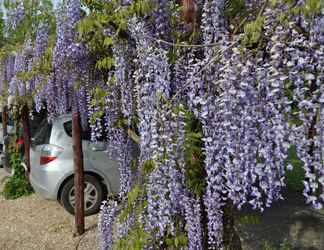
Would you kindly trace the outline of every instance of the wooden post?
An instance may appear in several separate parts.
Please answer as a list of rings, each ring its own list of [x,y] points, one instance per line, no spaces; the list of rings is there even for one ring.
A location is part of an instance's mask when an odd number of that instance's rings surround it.
[[[6,104],[3,108],[2,113],[2,117],[3,135],[3,140],[4,138],[3,145],[3,151],[4,157],[3,164],[4,170],[5,168],[8,173],[10,170],[9,162],[7,154],[8,146],[8,139],[6,138],[8,134],[7,126],[8,124],[8,108]]]
[[[6,137],[8,133],[7,129],[8,119],[8,110],[6,104],[3,108],[2,113],[2,121],[3,131],[3,135],[4,139]]]
[[[22,117],[23,129],[24,147],[24,158],[27,168],[27,174],[31,173],[30,172],[30,137],[29,118],[29,111],[27,105],[25,105],[22,110]]]
[[[77,111],[72,113],[72,132],[73,142],[74,164],[74,170],[75,174],[74,175],[75,197],[75,220],[76,234],[81,235],[84,233],[84,229],[85,225],[84,220],[84,177],[83,156],[82,145],[81,132],[81,128],[79,114]]]

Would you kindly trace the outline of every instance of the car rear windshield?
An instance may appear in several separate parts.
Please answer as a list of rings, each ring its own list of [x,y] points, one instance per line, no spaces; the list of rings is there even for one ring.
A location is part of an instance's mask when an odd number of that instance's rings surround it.
[[[49,144],[50,140],[51,133],[52,129],[52,124],[48,123],[47,120],[45,120],[41,123],[39,131],[36,134],[34,138],[33,145],[38,145]]]
[[[64,128],[64,129],[66,133],[69,137],[72,137],[72,121],[68,121],[63,124]],[[90,130],[86,129],[88,130],[82,130],[82,136],[81,134],[82,140],[86,140],[90,141],[91,139],[91,134]]]

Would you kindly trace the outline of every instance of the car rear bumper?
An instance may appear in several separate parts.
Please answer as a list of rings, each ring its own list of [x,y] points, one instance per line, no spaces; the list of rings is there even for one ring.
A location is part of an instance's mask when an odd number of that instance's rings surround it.
[[[56,200],[57,198],[57,194],[58,190],[59,182],[62,176],[61,175],[58,171],[47,171],[46,167],[43,167],[37,166],[37,171],[35,171],[35,169],[32,169],[29,177],[30,181],[30,182],[36,193],[40,194],[43,198],[52,200]],[[32,168],[35,168],[35,166],[32,166]]]
[[[46,199],[55,200],[56,198],[54,194],[49,190],[42,186],[30,175],[30,182],[35,192],[40,195],[44,198]]]

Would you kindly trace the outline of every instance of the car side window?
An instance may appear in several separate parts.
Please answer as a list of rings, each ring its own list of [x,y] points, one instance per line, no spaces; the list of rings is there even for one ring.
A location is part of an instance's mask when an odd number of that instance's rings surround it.
[[[72,137],[72,121],[67,121],[69,122],[65,122],[63,125],[64,129],[66,133],[69,137]]]
[[[8,118],[8,124],[6,125],[10,126],[14,126],[14,121],[10,115]]]
[[[51,134],[52,128],[52,124],[48,123],[46,120],[41,124],[40,129],[36,134],[35,137],[33,144],[37,146],[38,145],[48,144],[50,141]]]
[[[66,133],[69,137],[72,137],[72,121],[68,121],[63,124],[64,128],[64,129]],[[82,130],[82,132],[81,136],[82,140],[86,140],[90,141],[91,139],[91,134],[90,130],[86,129],[88,130]]]

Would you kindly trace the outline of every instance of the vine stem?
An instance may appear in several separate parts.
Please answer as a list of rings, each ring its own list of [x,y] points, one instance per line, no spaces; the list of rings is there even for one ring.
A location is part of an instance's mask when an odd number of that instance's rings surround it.
[[[149,38],[153,39],[156,42],[160,44],[160,43],[171,46],[175,47],[179,47],[194,48],[199,48],[210,47],[214,47],[218,45],[217,41],[216,43],[202,44],[189,44],[175,43],[167,41],[162,39],[151,37]]]

